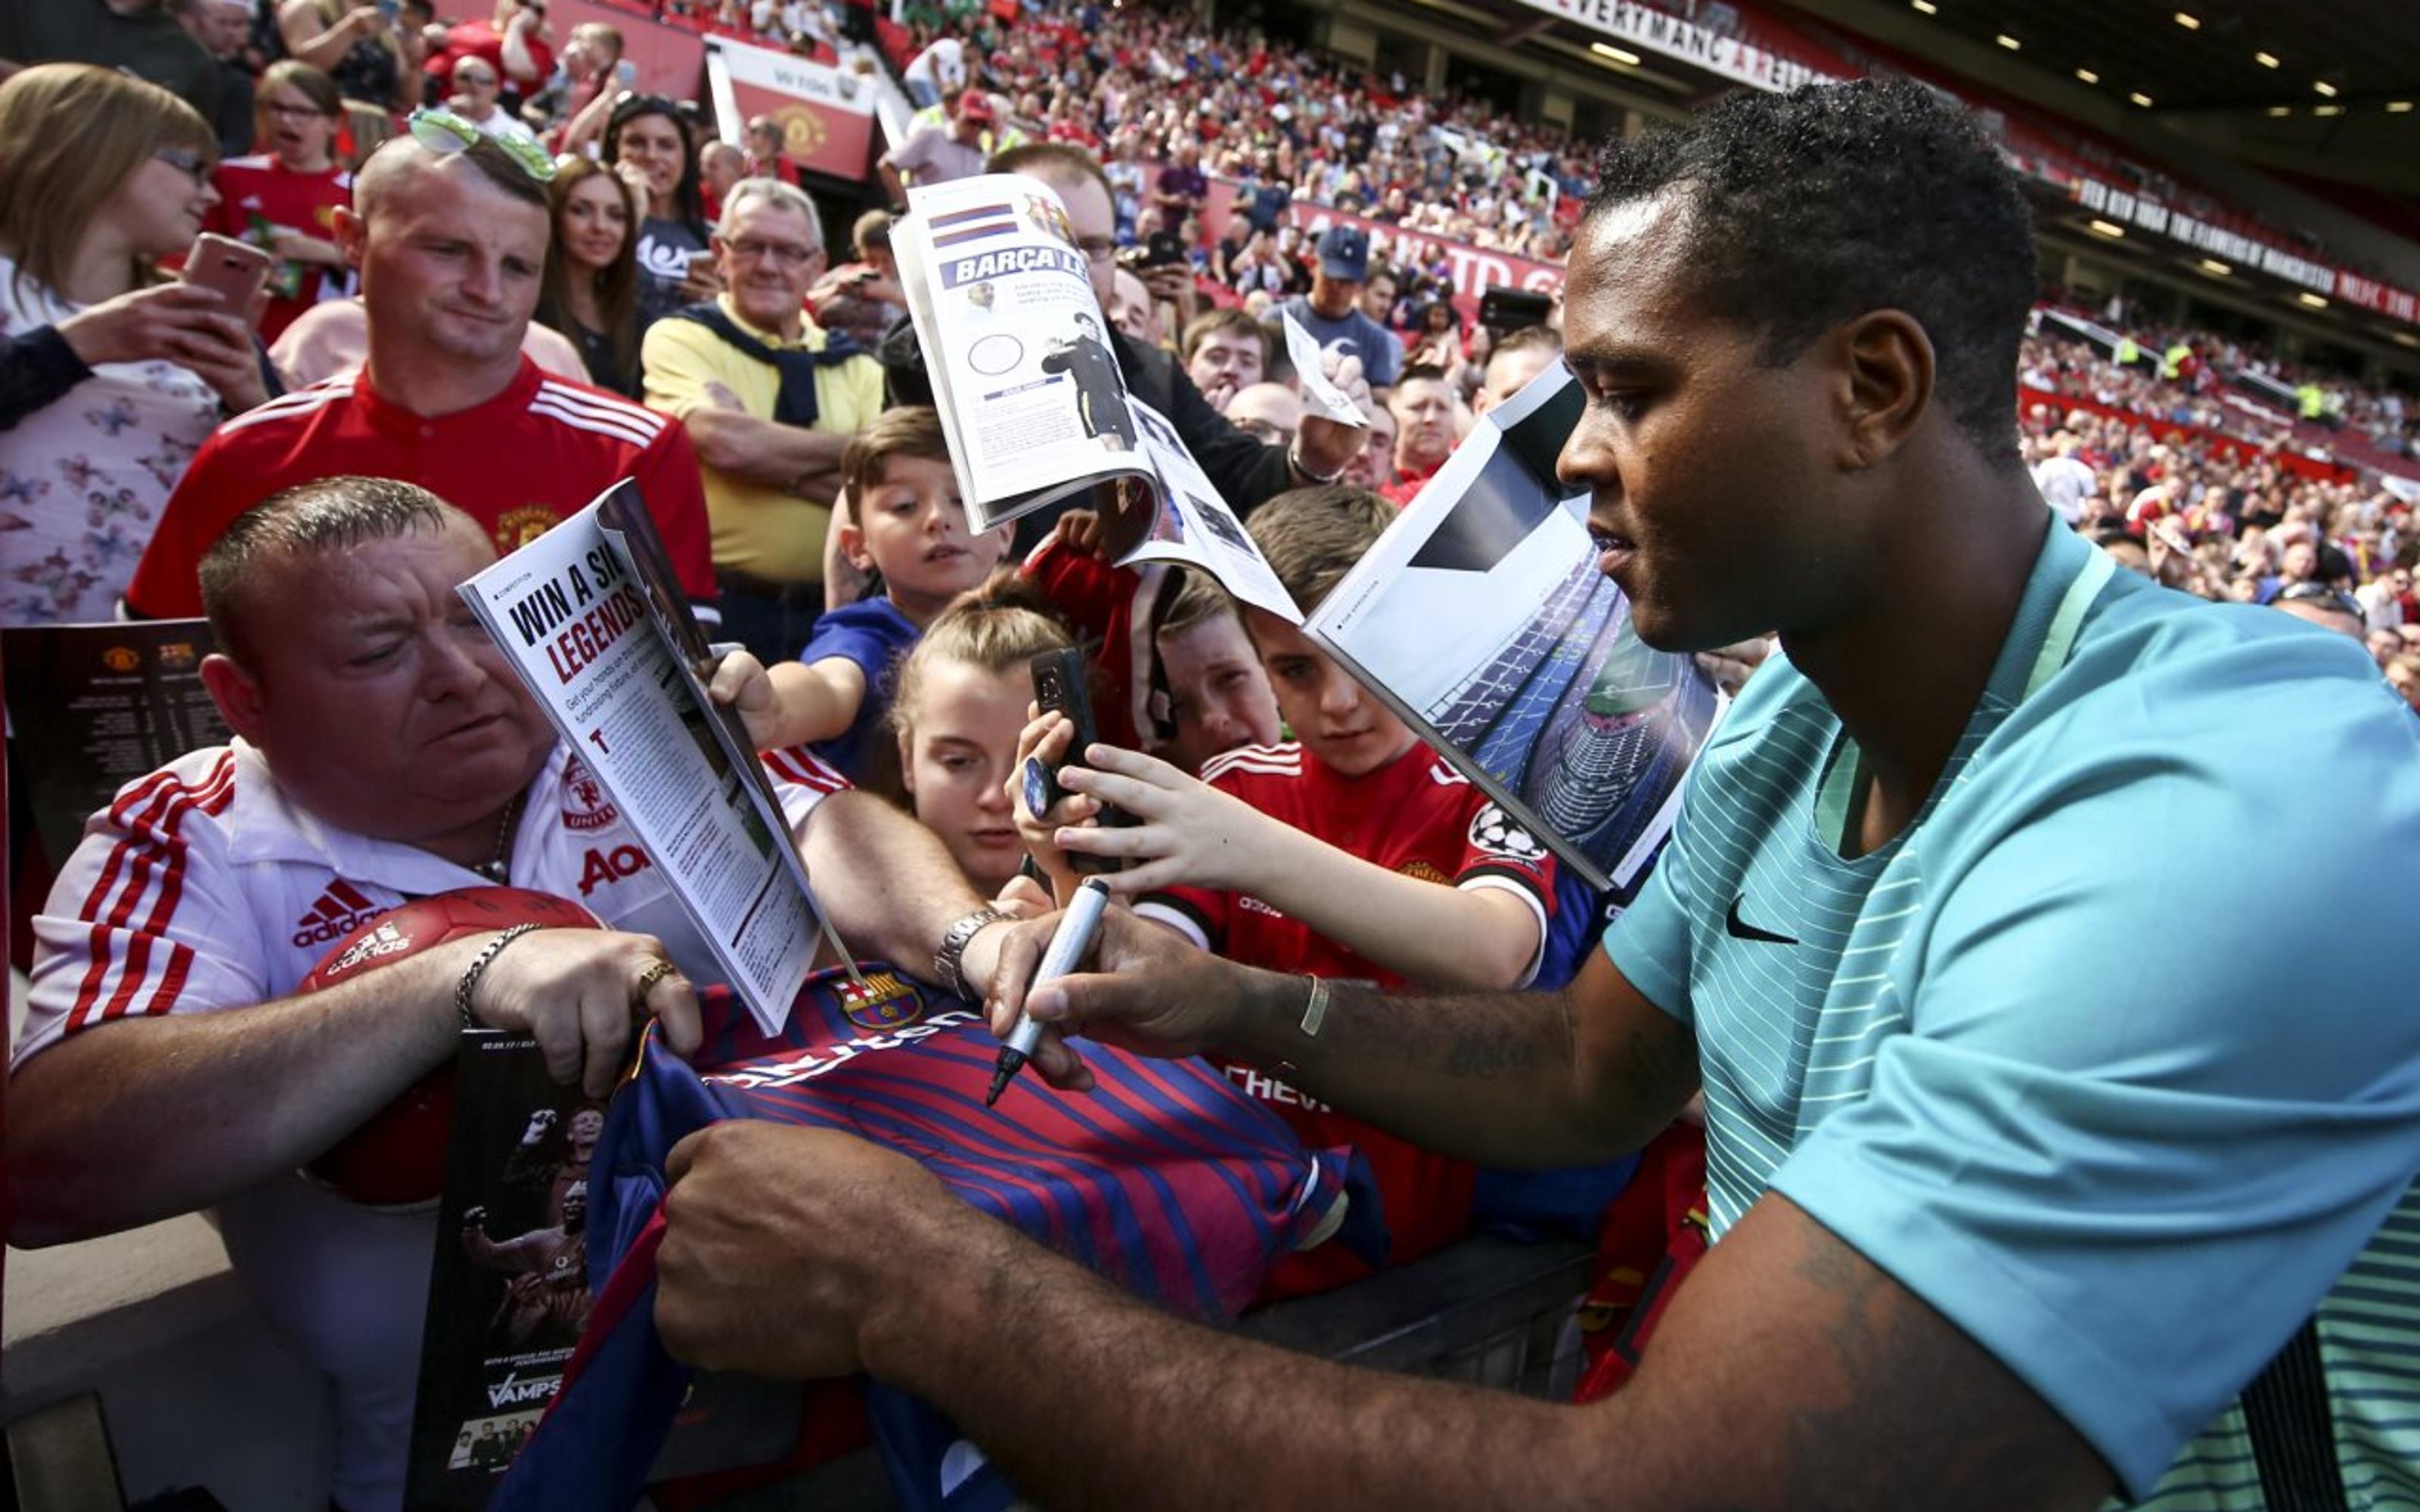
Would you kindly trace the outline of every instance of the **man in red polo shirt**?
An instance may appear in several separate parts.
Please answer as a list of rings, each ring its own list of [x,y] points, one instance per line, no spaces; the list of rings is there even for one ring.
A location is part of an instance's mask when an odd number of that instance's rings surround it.
[[[1438,367],[1422,364],[1406,367],[1386,403],[1397,427],[1394,459],[1395,481],[1379,491],[1398,506],[1408,504],[1450,455],[1456,442],[1457,398]]]
[[[369,351],[363,369],[291,393],[226,423],[202,447],[171,498],[125,595],[131,611],[148,618],[199,615],[198,561],[237,515],[286,486],[339,474],[410,480],[458,504],[481,523],[500,554],[518,548],[624,477],[637,479],[688,591],[708,613],[716,596],[697,460],[678,422],[608,393],[551,377],[520,355],[520,343],[538,293],[550,229],[543,186],[490,140],[462,151],[434,153],[407,135],[382,147],[357,177],[354,208],[338,212],[334,229],[363,278]]]

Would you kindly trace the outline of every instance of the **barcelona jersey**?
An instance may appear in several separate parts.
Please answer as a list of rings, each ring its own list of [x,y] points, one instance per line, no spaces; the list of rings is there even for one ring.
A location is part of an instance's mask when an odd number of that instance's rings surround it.
[[[1019,1077],[993,1109],[983,1103],[1000,1047],[977,1008],[887,967],[861,964],[856,977],[835,970],[809,979],[782,1034],[768,1038],[721,989],[703,993],[706,1041],[692,1063],[669,1054],[651,1032],[611,1112],[591,1164],[590,1272],[598,1300],[559,1396],[490,1504],[507,1509],[627,1507],[666,1436],[689,1375],[663,1352],[653,1327],[654,1258],[668,1152],[688,1133],[726,1119],[755,1119],[846,1132],[911,1156],[963,1199],[1156,1304],[1191,1317],[1226,1318],[1252,1298],[1275,1260],[1332,1230],[1337,1215],[1373,1210],[1365,1171],[1348,1150],[1307,1151],[1284,1122],[1200,1060],[1155,1061],[1087,1041],[1081,1050],[1098,1084],[1092,1093],[1056,1093],[1036,1075]],[[1014,1493],[933,1412],[876,1385],[868,1407],[902,1508],[1004,1507]]]

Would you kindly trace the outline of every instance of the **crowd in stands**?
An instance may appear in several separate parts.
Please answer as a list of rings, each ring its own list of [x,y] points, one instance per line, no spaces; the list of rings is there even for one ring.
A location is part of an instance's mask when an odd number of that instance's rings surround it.
[[[1197,944],[1285,970],[1397,983],[1553,985],[1575,970],[1601,906],[1527,838],[1476,823],[1486,801],[1293,626],[1194,578],[1111,564],[1095,515],[1078,508],[1017,532],[971,530],[921,374],[881,208],[860,215],[840,249],[768,122],[716,122],[699,102],[630,93],[613,28],[586,24],[558,39],[532,0],[449,28],[413,0],[394,13],[335,0],[58,0],[112,18],[84,38],[0,23],[0,54],[26,67],[0,85],[0,625],[220,613],[226,532],[269,494],[386,475],[424,486],[459,511],[468,559],[511,551],[623,476],[637,475],[698,609],[744,646],[714,677],[762,747],[885,795],[922,824],[980,897],[1032,913],[1065,899],[1091,856],[1125,859],[1118,887]],[[1308,612],[1479,420],[1560,358],[1559,318],[1497,329],[1466,319],[1444,269],[1389,260],[1389,237],[1342,224],[1305,238],[1285,216],[1295,201],[1358,211],[1406,239],[1445,239],[1548,261],[1563,255],[1587,186],[1583,157],[1561,131],[1255,37],[1206,35],[1191,13],[1090,1],[1021,12],[911,7],[897,63],[926,118],[884,165],[893,181],[990,169],[1029,174],[1064,198],[1127,385],[1170,416]],[[2038,404],[2024,417],[2025,457],[2054,508],[2138,570],[2204,597],[2271,605],[2360,639],[2420,714],[2420,525],[2374,475],[2289,467],[2279,423],[2231,400],[2224,373],[2263,366],[2258,354],[2184,332],[2141,338],[2186,356],[2132,365],[2045,332],[2023,348],[2024,382],[2124,414]],[[1306,1134],[1373,1149],[1403,1259],[1469,1229],[1478,1174],[1279,1095]],[[1029,717],[1031,656],[1079,641],[1100,648],[1107,759],[1086,767],[1063,717]],[[832,6],[668,2],[662,14],[816,52],[848,45]],[[257,246],[271,266],[247,305],[163,275],[205,230]],[[1278,310],[1320,337],[1332,376],[1370,409],[1366,432],[1306,412]],[[346,1469],[349,1507],[391,1504],[393,1400],[368,1405]],[[2395,393],[2323,383],[2323,413],[2406,448],[2419,421]],[[1038,814],[1017,778],[1031,759],[1073,763],[1070,797]],[[1280,1289],[1334,1285],[1362,1269],[1328,1254],[1288,1270]],[[105,68],[175,44],[195,54],[153,84]],[[1228,236],[1204,230],[1210,175],[1238,186]],[[43,998],[38,1051],[72,1032]],[[1140,825],[1094,826],[1111,789]],[[2179,425],[2252,441],[2248,456]]]
[[[2413,525],[2412,501],[2369,479],[2314,476],[2288,466],[2276,452],[2241,455],[2203,439],[2095,412],[2037,403],[2024,413],[2023,449],[2041,493],[2071,525],[2093,537],[2130,568],[2211,600],[2270,605],[2363,641],[2388,678],[2420,714],[2420,602],[2412,595],[2412,567],[2420,562],[2420,528]]]
[[[2420,403],[2391,387],[2372,388],[2281,361],[2264,350],[2204,332],[2155,328],[2123,337],[2107,349],[2090,339],[2046,325],[2021,348],[2020,378],[2027,387],[2129,410],[2149,423],[2202,427],[2266,445],[2274,442],[2325,460],[2350,439],[2391,458],[2420,456]]]

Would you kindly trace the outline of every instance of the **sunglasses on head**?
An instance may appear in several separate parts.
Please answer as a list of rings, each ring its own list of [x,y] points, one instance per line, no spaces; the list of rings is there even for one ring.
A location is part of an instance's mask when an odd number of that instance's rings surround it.
[[[407,120],[407,130],[413,140],[430,152],[448,154],[468,150],[483,138],[497,145],[532,179],[541,184],[552,181],[556,169],[552,159],[534,141],[510,133],[489,131],[458,113],[438,107],[424,107],[414,111]]]
[[[2359,601],[2348,593],[2322,583],[2305,581],[2290,585],[2277,595],[2278,603],[2298,602],[2316,603],[2327,609],[2364,620],[2367,618]]]

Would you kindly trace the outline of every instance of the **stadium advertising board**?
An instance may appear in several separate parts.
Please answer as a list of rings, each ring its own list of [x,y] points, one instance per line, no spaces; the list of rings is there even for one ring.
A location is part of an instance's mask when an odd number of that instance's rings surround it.
[[[1529,7],[1651,53],[1675,59],[1757,89],[1779,92],[1809,84],[1839,82],[1835,76],[1730,33],[1716,30],[1632,0],[1524,0]]]
[[[1373,238],[1373,246],[1384,246],[1389,265],[1425,270],[1442,266],[1452,283],[1455,307],[1466,320],[1476,319],[1480,301],[1489,287],[1506,286],[1543,294],[1561,289],[1565,273],[1562,266],[1404,230],[1398,225],[1298,198],[1286,208],[1285,220],[1312,239],[1337,224],[1358,227]],[[1233,214],[1234,183],[1215,178],[1202,215],[1209,237],[1214,240],[1225,236]]]
[[[2253,268],[2308,289],[2408,323],[2420,323],[2420,301],[2411,292],[2275,247],[2178,211],[2150,197],[2118,189],[2090,178],[2077,178],[2070,188],[2076,204],[2091,213],[2169,239],[2241,267]]]
[[[744,122],[758,116],[769,116],[783,126],[785,159],[807,171],[854,182],[865,180],[870,174],[875,121],[876,84],[868,77],[784,53],[713,37],[706,43],[706,69],[717,117],[726,140],[743,146]]]

